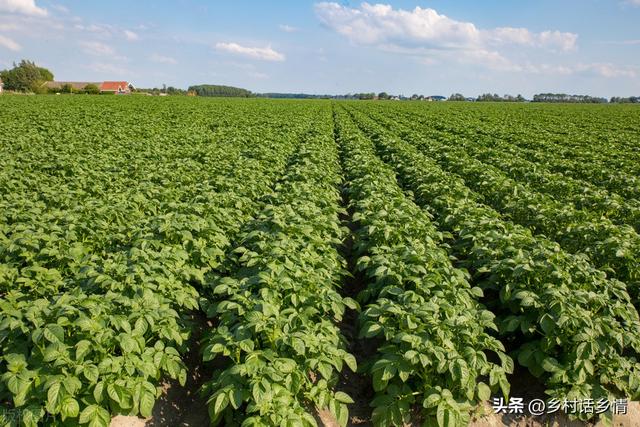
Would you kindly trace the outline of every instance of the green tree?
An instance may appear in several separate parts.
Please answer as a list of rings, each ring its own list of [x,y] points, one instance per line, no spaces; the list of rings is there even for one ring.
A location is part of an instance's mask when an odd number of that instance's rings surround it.
[[[98,86],[94,84],[87,84],[84,89],[85,93],[90,94],[99,94],[100,92],[100,90]]]
[[[48,69],[37,66],[33,61],[23,60],[18,64],[14,63],[12,69],[8,70],[4,70],[0,72],[0,78],[3,80],[5,89],[16,91],[24,91],[41,92],[41,87],[44,82],[53,80],[54,76]]]
[[[452,94],[448,99],[450,101],[465,101],[466,99],[463,95],[459,93],[454,93],[456,94]]]
[[[245,89],[227,86],[219,85],[196,85],[188,87],[188,91],[194,91],[198,96],[221,97],[248,97],[252,95],[251,92]]]

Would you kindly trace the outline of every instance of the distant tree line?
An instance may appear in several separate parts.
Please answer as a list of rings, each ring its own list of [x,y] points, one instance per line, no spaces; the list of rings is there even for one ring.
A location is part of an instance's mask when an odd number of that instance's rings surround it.
[[[497,94],[486,93],[478,96],[477,98],[467,97],[459,93],[453,93],[448,99],[448,101],[461,101],[484,102],[524,102],[527,100],[521,95],[514,96],[507,94],[501,96]]]
[[[564,103],[606,103],[608,102],[606,98],[587,96],[589,95],[574,95],[551,93],[535,94],[532,102],[546,102],[553,103],[557,102]]]
[[[330,95],[315,94],[295,93],[258,93],[254,96],[261,98],[282,99],[330,99],[336,96]]]
[[[188,92],[194,92],[197,96],[210,97],[249,97],[253,94],[248,90],[240,88],[228,86],[218,85],[195,85],[188,88]]]
[[[640,96],[635,96],[631,97],[612,97],[610,101],[612,103],[640,103]]]
[[[526,102],[525,98],[520,94],[514,97],[514,96],[507,94],[503,96],[499,96],[498,94],[493,94],[487,93],[477,97],[476,100],[478,102]]]
[[[172,95],[170,96],[180,95],[184,96],[189,94],[189,91],[171,86],[162,85],[164,86],[161,88],[153,87],[155,88],[136,88],[131,92],[135,93],[148,94],[158,96],[161,94]]]

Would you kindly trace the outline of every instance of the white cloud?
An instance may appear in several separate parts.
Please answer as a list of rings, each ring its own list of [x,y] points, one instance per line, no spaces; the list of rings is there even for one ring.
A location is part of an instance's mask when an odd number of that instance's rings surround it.
[[[629,4],[633,6],[640,6],[640,0],[627,0],[625,3]]]
[[[572,33],[556,31],[546,31],[539,33],[534,33],[525,28],[520,28],[505,27],[492,30],[483,31],[483,35],[490,43],[500,45],[511,44],[550,49],[550,50],[569,51],[576,48],[578,36]]]
[[[78,43],[82,46],[84,52],[96,56],[112,56],[116,53],[113,48],[103,43],[94,41],[86,41]]]
[[[154,62],[158,63],[173,64],[177,64],[177,62],[174,58],[157,54],[153,53],[155,54],[150,55],[149,59]]]
[[[11,39],[5,36],[1,35],[0,36],[0,46],[13,51],[17,51],[21,50],[21,46],[18,43]]]
[[[35,4],[35,0],[0,0],[0,11],[5,12],[13,13],[17,13],[34,16],[47,16],[48,13],[47,10],[39,7]]]
[[[594,74],[601,77],[610,78],[618,78],[622,77],[633,78],[637,77],[638,73],[636,69],[628,67],[620,67],[610,63],[593,63],[591,64],[580,64],[575,67],[576,71],[579,72]]]
[[[565,32],[561,32],[556,30],[557,31],[545,31],[536,35],[537,42],[540,46],[554,49],[558,48],[559,50],[566,51],[572,50],[576,48],[578,36],[577,34]]]
[[[126,39],[130,41],[135,41],[139,39],[139,35],[136,33],[132,31],[128,30],[124,30],[123,32]]]
[[[236,55],[258,60],[271,61],[285,61],[285,55],[274,50],[269,46],[263,48],[259,47],[250,47],[242,46],[236,43],[222,43],[220,42],[215,45],[216,50]]]
[[[85,25],[81,23],[74,24],[74,29],[81,31],[92,33],[102,37],[103,38],[110,38],[116,31],[113,26],[105,24],[93,24]]]
[[[323,2],[315,5],[316,13],[323,24],[348,38],[354,43],[374,45],[379,44],[389,44],[407,47],[454,48],[476,46],[480,45],[481,37],[480,31],[471,23],[458,22],[438,13],[432,9],[423,9],[417,6],[412,12],[400,9],[395,10],[390,5],[362,3],[359,9],[351,8],[334,3]]]
[[[324,25],[348,38],[352,42],[358,44],[384,46],[395,46],[407,48],[448,49],[486,49],[488,45],[505,45],[512,44],[560,50],[569,50],[575,48],[578,35],[556,31],[545,31],[541,33],[534,33],[524,28],[515,28],[507,27],[485,30],[477,28],[473,23],[454,20],[430,8],[416,7],[412,10],[394,9],[391,5],[362,3],[359,8],[352,8],[335,3],[322,2],[315,5],[316,14]]]
[[[278,26],[280,30],[289,33],[293,33],[299,31],[299,28],[284,24],[282,24]]]
[[[56,4],[52,4],[51,7],[56,10],[62,13],[66,14],[70,13],[69,9],[66,7],[62,5]]]

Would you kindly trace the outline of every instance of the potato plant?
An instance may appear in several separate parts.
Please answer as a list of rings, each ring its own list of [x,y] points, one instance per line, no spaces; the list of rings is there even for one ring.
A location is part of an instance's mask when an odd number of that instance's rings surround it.
[[[247,223],[237,241],[229,273],[211,281],[213,304],[208,306],[208,314],[218,320],[217,326],[206,339],[203,351],[205,362],[221,356],[228,360],[228,367],[215,373],[211,382],[205,387],[212,423],[241,421],[246,426],[279,425],[315,426],[314,410],[327,408],[342,427],[348,423],[347,404],[354,402],[346,393],[335,390],[338,375],[344,368],[356,371],[356,360],[346,349],[346,342],[335,322],[342,320],[346,307],[357,308],[355,301],[341,296],[338,290],[346,265],[338,251],[346,230],[340,225],[340,196],[338,188],[341,178],[336,146],[333,141],[331,116],[324,112],[315,122],[273,193],[266,198],[264,207],[254,220]]]
[[[356,113],[357,122],[374,141],[383,159],[394,166],[403,184],[414,191],[418,202],[433,213],[440,228],[453,234],[451,252],[473,272],[475,281],[485,289],[495,291],[499,296],[499,328],[504,337],[517,333],[521,335],[520,346],[515,352],[518,362],[544,381],[549,395],[558,398],[605,397],[618,396],[636,398],[640,395],[640,365],[637,358],[640,348],[638,313],[632,305],[624,283],[606,278],[604,273],[593,268],[585,258],[565,253],[557,244],[542,237],[534,237],[530,230],[502,219],[497,212],[474,201],[479,197],[473,194],[460,178],[441,169],[436,162],[422,154],[410,144],[390,134],[368,118]]]
[[[343,114],[337,114],[338,142],[342,147],[347,181],[346,188],[356,226],[354,245],[358,259],[357,268],[365,272],[368,279],[367,286],[360,296],[366,305],[360,317],[362,338],[382,337],[381,344],[367,369],[372,378],[376,396],[370,404],[374,407],[372,418],[375,425],[383,426],[400,425],[411,422],[411,411],[416,404],[422,407],[425,417],[438,426],[468,425],[470,410],[479,402],[490,399],[491,391],[509,395],[507,374],[513,372],[513,361],[506,355],[504,345],[489,333],[496,328],[493,314],[482,307],[477,301],[483,290],[469,285],[467,273],[453,267],[447,253],[442,247],[442,235],[431,223],[428,215],[403,194],[391,169],[377,157],[372,145]],[[499,362],[489,361],[489,353]]]

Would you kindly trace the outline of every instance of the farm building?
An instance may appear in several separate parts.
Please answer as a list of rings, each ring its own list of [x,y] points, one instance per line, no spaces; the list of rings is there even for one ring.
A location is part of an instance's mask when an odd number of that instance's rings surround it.
[[[133,87],[131,84],[125,81],[106,81],[99,84],[100,91],[105,93],[124,94],[130,94]]]
[[[43,83],[49,90],[60,90],[65,86],[71,86],[74,90],[81,91],[85,89],[89,85],[94,85],[99,88],[101,93],[126,94],[130,94],[133,87],[131,84],[125,81],[115,81],[93,82],[80,82],[58,81],[51,81]]]
[[[4,83],[3,82],[1,78],[0,81],[0,94],[2,94],[3,90]]]

